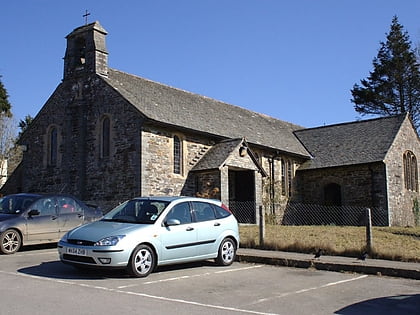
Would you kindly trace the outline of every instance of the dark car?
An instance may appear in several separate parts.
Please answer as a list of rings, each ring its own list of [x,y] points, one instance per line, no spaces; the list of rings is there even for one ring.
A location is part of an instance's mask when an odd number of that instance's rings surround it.
[[[28,245],[57,242],[64,234],[73,228],[88,222],[96,221],[102,217],[102,211],[98,208],[89,206],[72,196],[66,195],[51,195],[22,193],[22,194],[7,195],[0,199],[0,252],[4,254],[12,254],[18,251],[22,245]]]

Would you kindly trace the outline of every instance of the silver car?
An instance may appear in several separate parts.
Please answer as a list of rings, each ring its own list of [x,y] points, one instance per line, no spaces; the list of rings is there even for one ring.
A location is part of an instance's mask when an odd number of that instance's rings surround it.
[[[126,268],[131,275],[138,277],[146,277],[158,266],[202,260],[213,259],[220,265],[228,266],[234,261],[239,243],[238,223],[234,216],[226,206],[219,201],[190,197],[139,197],[125,202],[109,212],[100,220],[74,229],[65,234],[58,244],[58,250],[61,262],[79,267],[114,268]]]
[[[4,254],[12,254],[18,251],[22,245],[29,245],[56,242],[67,232],[75,227],[102,218],[102,212],[99,208],[87,206],[86,204],[69,195],[48,195],[38,194],[23,193],[19,194],[7,195],[0,199],[0,252]]]

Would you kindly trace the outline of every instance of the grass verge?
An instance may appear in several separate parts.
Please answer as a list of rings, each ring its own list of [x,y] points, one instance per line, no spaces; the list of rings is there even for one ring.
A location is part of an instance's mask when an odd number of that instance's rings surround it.
[[[266,225],[264,242],[263,246],[259,244],[259,227],[252,225],[240,225],[241,247],[307,253],[315,253],[317,249],[322,248],[326,255],[332,255],[354,257],[358,257],[366,248],[366,227],[317,226],[290,226]],[[411,228],[389,227],[373,227],[372,234],[372,238],[373,250],[370,258],[382,259],[411,262],[420,262],[420,227]]]

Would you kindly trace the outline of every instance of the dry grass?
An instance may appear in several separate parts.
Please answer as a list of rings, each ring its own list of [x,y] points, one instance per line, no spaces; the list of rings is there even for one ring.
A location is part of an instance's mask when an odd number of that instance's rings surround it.
[[[264,246],[259,246],[259,230],[258,226],[254,226],[240,225],[241,246],[243,247],[287,251],[307,253],[314,253],[318,248],[322,248],[327,255],[334,255],[356,257],[366,248],[366,227],[315,226],[289,226],[267,225],[265,232]],[[374,227],[372,232],[373,246],[373,251],[372,258],[414,262],[420,262],[420,227],[412,228],[384,227]]]

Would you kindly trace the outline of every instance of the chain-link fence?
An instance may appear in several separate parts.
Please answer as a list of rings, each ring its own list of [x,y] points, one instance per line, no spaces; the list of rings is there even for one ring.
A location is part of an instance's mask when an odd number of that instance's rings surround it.
[[[265,212],[267,221],[273,224],[288,225],[325,225],[348,226],[364,226],[366,223],[366,209],[369,207],[351,206],[330,206],[296,203],[288,203],[286,206],[276,205],[269,207]],[[389,220],[387,210],[382,208],[370,208],[372,219],[372,225],[377,226],[388,226]]]
[[[374,258],[420,262],[420,227],[388,227],[389,218],[386,209],[349,206],[327,206],[298,203],[259,205],[254,202],[241,202],[228,204],[240,224],[241,247],[246,247],[307,253],[313,253],[321,248],[325,255],[336,255],[357,257],[366,251],[369,253],[369,257]]]
[[[236,217],[239,223],[258,224],[259,210],[262,206],[262,212],[265,218],[265,223],[276,225],[324,225],[347,226],[364,226],[366,223],[366,211],[367,207],[353,206],[328,206],[309,204],[296,203],[280,204],[258,205],[254,201],[235,202],[230,201],[229,206]],[[372,225],[377,226],[388,226],[389,221],[386,209],[380,208],[370,208],[371,212]]]
[[[255,202],[251,201],[230,201],[229,203],[229,207],[230,209],[237,219],[239,223],[247,224],[256,224],[257,222],[257,218],[258,210],[259,208]]]

